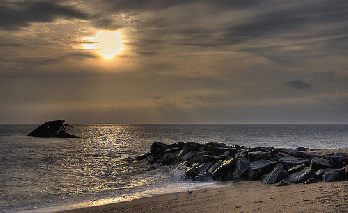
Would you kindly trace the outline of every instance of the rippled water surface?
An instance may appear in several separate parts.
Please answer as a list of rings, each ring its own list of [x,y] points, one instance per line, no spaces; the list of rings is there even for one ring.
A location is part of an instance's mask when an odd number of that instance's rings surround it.
[[[220,142],[232,145],[236,144],[250,147],[261,146],[267,146],[293,148],[300,146],[311,148],[347,148],[348,125],[128,125],[75,125],[72,132],[82,138],[69,139],[49,138],[36,138],[25,136],[37,126],[23,125],[2,125],[0,129],[0,170],[0,211],[4,212],[29,211],[50,211],[116,202],[154,194],[171,192],[207,186],[212,183],[194,183],[181,181],[182,169],[168,167],[152,168],[144,162],[138,162],[133,160],[135,156],[148,152],[152,143],[158,141],[169,144],[181,141],[202,143],[213,142]]]

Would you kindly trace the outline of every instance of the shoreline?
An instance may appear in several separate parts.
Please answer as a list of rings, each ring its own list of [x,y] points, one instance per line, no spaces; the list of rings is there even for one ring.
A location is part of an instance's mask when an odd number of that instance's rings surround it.
[[[127,201],[99,206],[62,211],[65,213],[83,213],[104,212],[108,213],[115,212],[210,212],[214,213],[219,212],[345,212],[348,208],[348,181],[329,182],[321,182],[309,184],[294,184],[286,186],[265,185],[258,181],[243,181],[241,182],[225,182],[226,186],[218,188],[211,188],[188,192],[183,192],[158,195]]]
[[[226,181],[216,183],[218,187],[210,187],[187,192],[168,193],[126,201],[98,206],[70,210],[61,212],[70,213],[105,212],[107,213],[116,212],[210,212],[214,213],[219,212],[346,212],[348,208],[348,181],[344,180],[335,182],[320,182],[308,184],[300,183],[283,186],[277,186],[273,184],[266,185],[259,181],[242,181],[238,182]],[[348,154],[348,149],[312,149],[308,151],[314,154],[330,154],[339,152]]]

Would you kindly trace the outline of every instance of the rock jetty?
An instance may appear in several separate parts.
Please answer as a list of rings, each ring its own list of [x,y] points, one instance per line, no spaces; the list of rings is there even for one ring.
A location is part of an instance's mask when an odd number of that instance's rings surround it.
[[[50,137],[69,138],[78,138],[77,136],[70,134],[66,132],[68,127],[72,128],[70,125],[66,124],[64,124],[65,120],[57,120],[53,121],[50,121],[46,122],[35,129],[26,136],[40,137],[44,137],[45,138]]]
[[[200,144],[192,142],[179,142],[174,144],[168,145],[161,142],[155,142],[152,145],[149,153],[137,157],[138,160],[147,160],[149,164],[166,165],[176,165],[181,164],[186,165],[185,179],[196,181],[227,181],[260,180],[265,184],[276,184],[279,186],[300,183],[312,183],[320,181],[330,182],[344,180],[348,180],[348,156],[344,153],[340,153],[320,155],[310,152],[307,148],[299,147],[296,149],[282,149],[270,147],[261,147],[249,148],[237,145],[229,146],[222,143],[214,143]]]

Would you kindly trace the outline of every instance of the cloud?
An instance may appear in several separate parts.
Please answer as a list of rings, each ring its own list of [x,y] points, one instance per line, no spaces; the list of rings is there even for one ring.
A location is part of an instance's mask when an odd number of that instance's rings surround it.
[[[267,12],[263,14],[255,16],[249,20],[242,24],[235,25],[235,24],[226,30],[229,36],[243,39],[256,38],[264,36],[269,36],[295,30],[306,30],[308,26],[322,24],[338,22],[345,22],[348,18],[348,2],[343,0],[337,1],[321,1],[317,3],[309,2],[303,2],[293,5],[295,6],[282,7],[274,11]],[[333,33],[324,30],[322,32],[330,33]],[[347,24],[345,24],[345,28],[347,28]]]
[[[11,30],[27,26],[33,22],[52,22],[55,18],[60,17],[71,18],[84,19],[88,19],[88,15],[69,6],[62,6],[58,4],[50,2],[35,2],[31,4],[26,4],[23,8],[21,4],[21,9],[15,9],[9,6],[0,6],[0,28],[7,30]]]
[[[287,82],[287,85],[291,87],[291,88],[303,90],[308,89],[311,87],[311,84],[310,84],[298,79],[297,79]]]
[[[104,0],[105,3],[112,5],[114,10],[120,11],[141,10],[159,10],[181,5],[185,5],[190,4],[197,3],[197,1],[191,0],[169,1],[171,0],[135,0],[131,1],[127,0],[120,0],[116,1],[110,0]],[[203,0],[198,3],[204,3],[209,4],[213,6],[225,8],[231,8],[238,9],[255,6],[263,2],[262,0],[234,0],[230,1],[222,0]]]

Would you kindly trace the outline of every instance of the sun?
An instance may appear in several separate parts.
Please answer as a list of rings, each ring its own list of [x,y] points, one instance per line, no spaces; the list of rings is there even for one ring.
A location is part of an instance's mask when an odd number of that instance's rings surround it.
[[[96,37],[89,37],[85,39],[88,40],[92,43],[89,43],[84,45],[84,49],[93,49],[98,50],[98,53],[106,59],[110,59],[114,57],[119,53],[120,53],[123,48],[123,44],[122,46],[123,41],[121,38],[120,32],[118,31],[108,31],[102,30],[104,31],[99,31]]]

